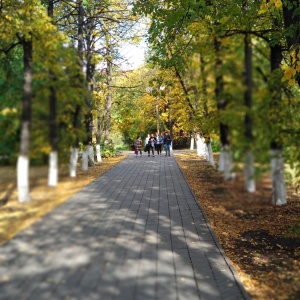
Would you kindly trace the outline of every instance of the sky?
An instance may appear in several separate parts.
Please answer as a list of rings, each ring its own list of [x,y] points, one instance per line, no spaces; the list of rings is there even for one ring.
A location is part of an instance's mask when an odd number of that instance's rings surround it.
[[[121,55],[125,57],[128,61],[128,62],[123,64],[125,69],[135,69],[139,67],[144,63],[144,59],[146,48],[146,44],[142,43],[139,45],[134,45],[128,44],[123,47],[121,51]]]

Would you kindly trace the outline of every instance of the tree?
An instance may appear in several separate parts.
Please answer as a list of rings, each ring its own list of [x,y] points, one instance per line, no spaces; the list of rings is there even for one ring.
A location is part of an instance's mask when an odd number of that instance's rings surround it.
[[[21,127],[20,136],[20,151],[17,164],[17,174],[18,196],[20,202],[25,202],[30,201],[29,186],[29,156],[30,142],[31,126],[32,92],[32,77],[33,43],[34,39],[38,36],[43,25],[48,25],[40,4],[36,1],[24,1],[24,7],[20,6],[20,3],[12,3],[9,1],[1,6],[0,17],[0,21],[2,28],[7,28],[6,32],[1,34],[1,38],[3,41],[3,51],[8,52],[17,45],[21,45],[23,49],[23,79],[22,102]]]

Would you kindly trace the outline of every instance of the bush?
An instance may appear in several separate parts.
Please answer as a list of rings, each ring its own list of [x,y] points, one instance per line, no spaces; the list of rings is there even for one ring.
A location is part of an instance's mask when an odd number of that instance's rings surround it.
[[[101,146],[101,156],[104,157],[112,157],[116,156],[118,151],[116,150],[112,141],[108,141],[110,142],[104,142]]]

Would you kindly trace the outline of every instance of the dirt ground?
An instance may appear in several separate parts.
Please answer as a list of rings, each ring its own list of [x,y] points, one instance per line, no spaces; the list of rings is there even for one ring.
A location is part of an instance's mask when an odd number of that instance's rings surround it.
[[[288,205],[281,207],[276,207],[271,204],[271,185],[268,178],[257,182],[257,192],[249,194],[244,191],[244,183],[240,175],[233,181],[223,182],[222,174],[210,167],[208,163],[195,154],[189,153],[182,153],[175,156],[185,177],[197,198],[207,217],[209,222],[225,252],[232,262],[251,298],[255,300],[279,300],[288,299],[295,300],[300,298],[300,197],[294,194],[293,189],[287,189]],[[107,159],[83,173],[78,165],[77,178],[69,178],[66,166],[61,168],[59,174],[60,179],[57,187],[53,188],[47,187],[47,167],[30,167],[31,202],[24,204],[18,203],[15,182],[16,175],[14,168],[0,166],[0,244],[12,238],[16,233],[25,228],[43,216],[83,187],[122,160],[125,155]]]

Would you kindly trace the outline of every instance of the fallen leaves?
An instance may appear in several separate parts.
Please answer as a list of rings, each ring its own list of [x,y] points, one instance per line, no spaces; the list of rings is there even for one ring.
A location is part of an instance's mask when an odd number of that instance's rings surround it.
[[[248,194],[244,190],[244,183],[241,173],[235,180],[224,182],[221,174],[215,170],[204,160],[193,153],[177,154],[176,159],[186,179],[191,187],[206,215],[221,245],[237,271],[247,291],[253,300],[263,300],[300,299],[300,237],[298,232],[300,216],[300,197],[294,194],[292,189],[287,189],[288,205],[281,207],[276,207],[271,204],[271,184],[269,178],[264,178],[257,182],[257,192]]]

